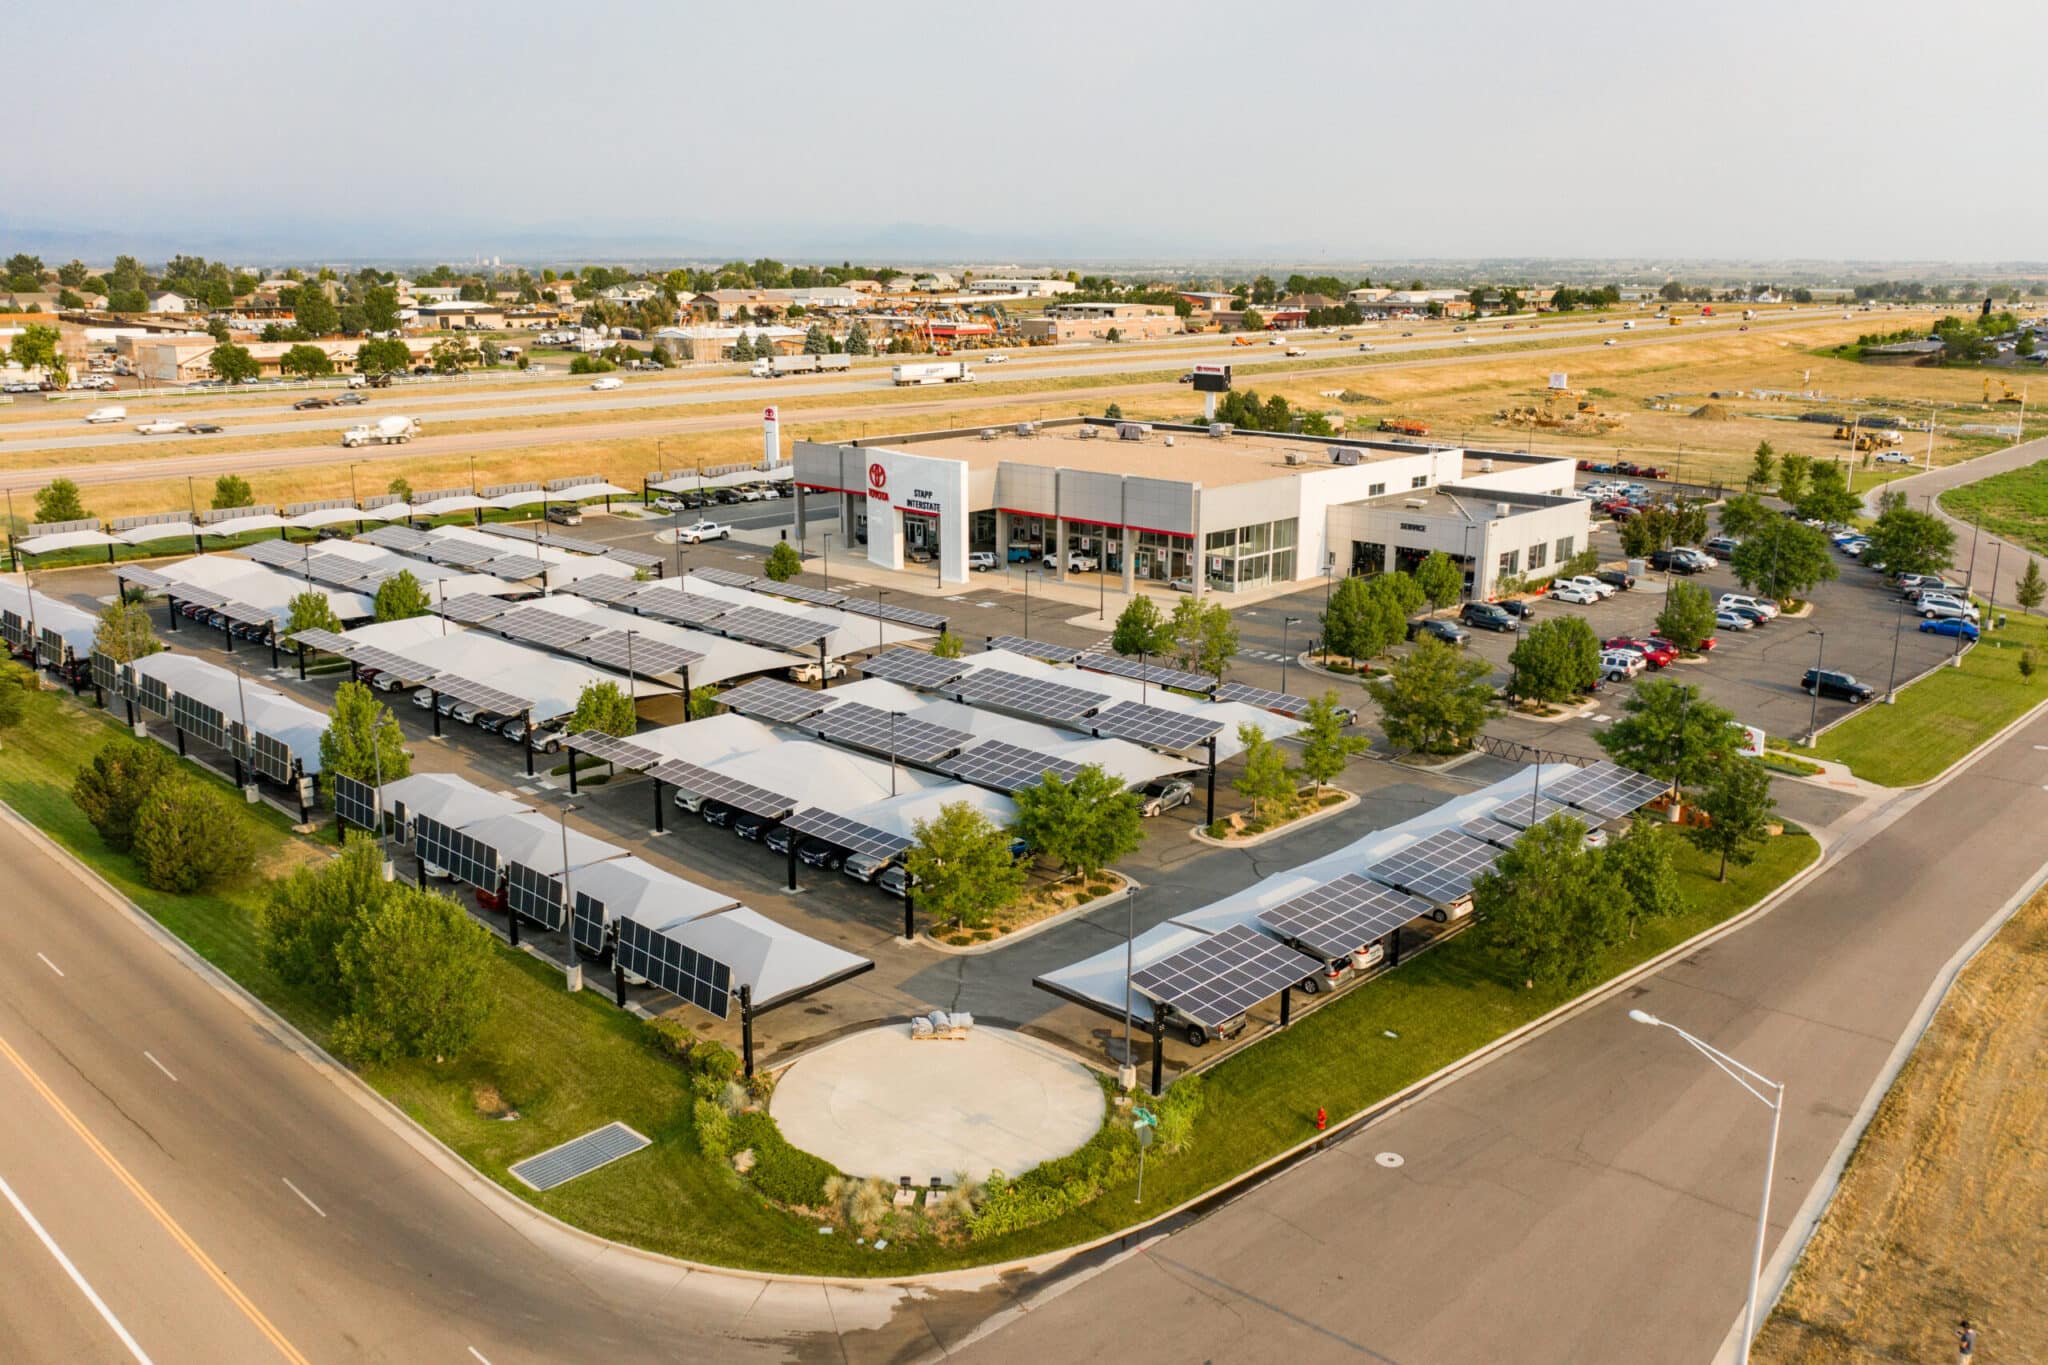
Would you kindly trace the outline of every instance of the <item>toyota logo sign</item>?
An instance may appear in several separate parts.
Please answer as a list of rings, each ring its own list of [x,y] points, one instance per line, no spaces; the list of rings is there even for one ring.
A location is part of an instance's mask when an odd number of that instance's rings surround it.
[[[885,488],[887,481],[887,473],[885,468],[880,462],[869,465],[868,476],[871,487],[878,489]]]

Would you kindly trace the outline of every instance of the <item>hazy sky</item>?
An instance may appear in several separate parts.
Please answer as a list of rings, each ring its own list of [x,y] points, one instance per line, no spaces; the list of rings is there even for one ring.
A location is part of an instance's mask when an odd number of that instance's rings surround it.
[[[611,3],[534,0],[172,5],[101,0],[63,10],[61,53],[45,80],[22,53],[0,181],[0,250],[51,236],[104,245],[332,256],[536,254],[582,242],[677,254],[916,255],[965,260],[1193,255],[1311,262],[1481,255],[1962,260],[2048,259],[2048,200],[2039,115],[2048,86],[2048,5],[2037,1],[1552,2],[1150,3]]]

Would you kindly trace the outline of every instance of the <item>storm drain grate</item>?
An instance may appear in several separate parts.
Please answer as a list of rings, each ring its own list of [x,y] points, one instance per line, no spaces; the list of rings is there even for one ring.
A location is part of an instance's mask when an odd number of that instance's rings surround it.
[[[510,1172],[535,1191],[546,1191],[650,1145],[650,1141],[622,1123],[615,1122],[512,1165]]]

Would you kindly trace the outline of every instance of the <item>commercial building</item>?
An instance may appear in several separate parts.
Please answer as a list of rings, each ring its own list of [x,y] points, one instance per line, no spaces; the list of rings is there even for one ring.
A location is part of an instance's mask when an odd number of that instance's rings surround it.
[[[1025,340],[1059,342],[1104,339],[1112,329],[1124,340],[1144,340],[1183,333],[1185,327],[1173,308],[1162,305],[1112,302],[1059,303],[1048,308],[1042,317],[1025,319],[1021,325]]]
[[[1016,295],[1027,297],[1051,297],[1074,291],[1077,287],[1072,281],[1054,278],[984,277],[975,279],[966,286],[970,293],[985,294]]]
[[[207,334],[194,333],[171,336],[121,336],[116,338],[117,354],[128,359],[139,375],[151,382],[171,384],[194,382],[214,378],[211,357],[217,343]],[[326,353],[338,373],[353,373],[361,339],[328,339],[303,342],[240,342],[265,376],[279,375],[281,357],[295,346],[309,345]],[[406,343],[416,363],[427,358],[432,345],[425,339],[407,338]]]
[[[1572,494],[1575,464],[1568,459],[1362,439],[1340,440],[1209,427],[1067,419],[1000,428],[947,430],[836,443],[795,442],[795,480],[802,488],[839,495],[841,525],[877,567],[892,569],[935,560],[941,581],[967,582],[969,552],[992,552],[997,562],[1044,560],[1062,581],[1095,565],[1129,592],[1140,582],[1178,583],[1193,591],[1237,592],[1319,578],[1327,571],[1370,574],[1409,565],[1440,549],[1464,565],[1472,594],[1487,597],[1502,574],[1537,574],[1589,543],[1588,503]],[[796,535],[808,540],[805,499],[798,498]]]

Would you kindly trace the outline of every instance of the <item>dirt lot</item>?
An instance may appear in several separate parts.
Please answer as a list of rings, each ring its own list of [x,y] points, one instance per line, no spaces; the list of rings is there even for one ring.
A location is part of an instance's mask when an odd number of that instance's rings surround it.
[[[1962,975],[1890,1094],[1884,1100],[1828,1212],[1756,1346],[1755,1359],[1776,1362],[1951,1359],[1955,1320],[1968,1316],[1981,1332],[1977,1358],[1986,1362],[2048,1360],[2048,1062],[2048,891],[2024,907]]]

